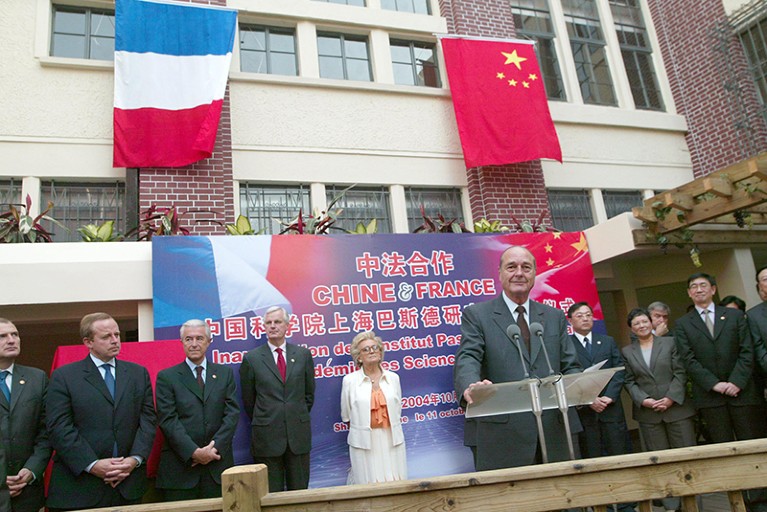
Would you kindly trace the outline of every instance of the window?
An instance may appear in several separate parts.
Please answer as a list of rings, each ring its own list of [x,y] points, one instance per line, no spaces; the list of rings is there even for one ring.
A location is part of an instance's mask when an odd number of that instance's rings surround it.
[[[372,81],[367,39],[361,36],[354,36],[339,34],[318,34],[318,46],[320,77],[349,80]]]
[[[110,220],[115,220],[115,232],[125,233],[126,220],[125,215],[125,187],[123,182],[105,183],[71,183],[50,181],[42,183],[41,190],[42,194],[41,206],[43,210],[50,200],[55,206],[49,214],[58,221],[69,229],[69,232],[56,225],[51,224],[54,241],[78,241],[82,239],[76,229],[87,224],[94,224],[98,225]]]
[[[346,5],[359,6],[364,7],[365,5],[365,1],[363,0],[316,0],[318,1],[322,1],[328,3],[342,4]]]
[[[549,205],[552,218],[553,227],[562,231],[582,231],[594,225],[593,216],[590,206],[589,195],[586,190],[549,190],[548,195]]]
[[[57,57],[79,58],[111,61],[114,57],[114,24],[115,26],[114,11],[54,5],[51,44],[51,55]]]
[[[295,33],[293,29],[259,26],[248,26],[242,25],[240,29],[240,59],[242,71],[259,73],[297,76],[297,67]]]
[[[428,0],[381,0],[381,7],[386,10],[390,10],[402,12],[406,12],[420,14],[430,14],[429,4]]]
[[[392,41],[390,43],[395,83],[403,85],[413,85],[433,87],[440,87],[440,81],[435,48],[433,44],[402,41]]]
[[[408,228],[411,233],[418,227],[422,225],[424,221],[421,211],[421,206],[423,206],[425,215],[432,217],[440,214],[448,221],[456,219],[463,223],[463,214],[460,189],[456,188],[427,188],[405,187],[405,194],[408,222]]]
[[[0,210],[5,211],[10,204],[22,204],[21,191],[21,182],[10,177],[10,179],[4,179],[0,180]]]
[[[663,105],[654,68],[651,48],[638,0],[609,0],[623,59],[635,105],[637,109],[663,110]]]
[[[586,104],[616,105],[616,100],[606,56],[605,47],[606,43],[603,36],[595,0],[563,0],[562,3],[577,75],[583,99]]]
[[[606,211],[607,218],[611,218],[622,213],[631,211],[633,207],[642,206],[643,200],[641,192],[637,191],[613,191],[603,190],[602,195]]]
[[[249,219],[255,232],[262,230],[264,234],[275,234],[281,231],[280,221],[287,222],[295,218],[300,209],[305,216],[311,214],[309,187],[303,184],[295,185],[265,185],[243,182],[239,186],[240,204],[240,213]]]
[[[377,219],[377,233],[392,233],[388,187],[354,187],[344,193],[343,197],[337,201],[331,210],[342,209],[343,211],[333,226],[345,230],[353,230],[360,221],[366,225],[373,219]],[[336,185],[328,185],[325,190],[328,204],[347,187]],[[338,233],[338,229],[330,231]]]
[[[752,21],[739,33],[739,38],[744,48],[748,63],[749,68],[754,80],[761,101],[762,113],[763,117],[767,120],[767,16],[762,16],[761,19],[757,18]]]
[[[519,36],[537,41],[536,50],[541,72],[548,98],[552,100],[565,100],[566,97],[554,43],[555,35],[548,6],[546,0],[511,0],[511,6],[516,32]]]

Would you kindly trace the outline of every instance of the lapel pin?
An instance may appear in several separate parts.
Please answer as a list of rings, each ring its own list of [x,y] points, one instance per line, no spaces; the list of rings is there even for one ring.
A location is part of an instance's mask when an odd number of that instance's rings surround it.
[[[217,377],[214,373],[212,376],[213,379],[216,379]]]
[[[597,345],[601,345],[601,341],[597,341]]]
[[[720,320],[724,321],[725,319],[725,317],[723,316],[719,318],[721,319]]]
[[[295,362],[295,360],[291,358],[290,362],[291,360],[291,363],[293,363]]]
[[[23,384],[21,385],[25,384],[25,379],[24,381],[23,379],[19,381],[19,384]]]

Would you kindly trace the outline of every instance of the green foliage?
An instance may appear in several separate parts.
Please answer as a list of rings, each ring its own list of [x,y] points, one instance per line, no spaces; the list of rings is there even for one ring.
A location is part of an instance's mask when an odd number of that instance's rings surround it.
[[[316,235],[321,235],[328,234],[331,229],[340,229],[333,226],[343,210],[339,209],[333,210],[334,205],[345,195],[345,193],[356,185],[356,183],[344,189],[335,197],[331,201],[327,206],[327,210],[323,211],[316,210],[312,215],[304,216],[301,208],[296,217],[287,222],[279,221],[283,228],[279,234],[296,234],[301,235],[305,234]]]
[[[264,233],[265,228],[255,232],[252,227],[251,223],[248,218],[242,215],[239,215],[234,224],[225,224],[225,227],[228,233],[228,234],[236,236],[251,235],[256,235]]]
[[[456,218],[446,220],[444,216],[439,213],[434,217],[427,216],[425,213],[424,206],[422,204],[420,210],[424,221],[422,225],[417,227],[412,233],[466,233],[470,232],[465,226],[465,225]]]
[[[77,230],[80,234],[82,241],[87,242],[110,242],[122,240],[122,236],[114,231],[114,220],[109,220],[100,225],[88,224],[81,227]]]
[[[544,220],[547,210],[543,209],[536,220],[532,221],[525,219],[519,221],[515,216],[511,215],[512,220],[515,224],[514,229],[518,232],[525,232],[529,233],[536,232],[541,232],[556,231],[555,229],[546,225]]]
[[[361,221],[357,224],[354,230],[347,230],[347,233],[352,234],[373,234],[377,232],[377,219],[373,219],[366,225]]]
[[[511,231],[508,227],[502,225],[500,221],[497,220],[490,223],[487,219],[483,218],[474,223],[474,233],[499,233]]]
[[[54,235],[39,223],[43,220],[48,221],[66,230],[68,229],[58,221],[47,215],[53,208],[53,203],[49,201],[46,209],[40,214],[33,218],[29,213],[31,206],[31,196],[27,194],[24,204],[8,204],[8,210],[0,214],[0,243],[22,243],[53,242],[52,236]]]
[[[150,241],[153,236],[186,236],[191,234],[190,230],[182,224],[184,216],[191,213],[213,213],[208,210],[188,210],[182,213],[178,212],[175,206],[162,209],[154,204],[140,213],[140,218],[138,226],[125,234],[126,239],[138,235],[138,241]],[[204,220],[196,220],[195,223],[208,222],[220,224],[219,222],[213,219],[206,219]]]

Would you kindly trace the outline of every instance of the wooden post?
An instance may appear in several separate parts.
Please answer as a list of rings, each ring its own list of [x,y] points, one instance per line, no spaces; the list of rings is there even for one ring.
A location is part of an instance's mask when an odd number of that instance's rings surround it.
[[[222,484],[223,512],[261,512],[261,500],[268,492],[268,485],[267,466],[262,464],[235,466],[224,471],[222,475]]]

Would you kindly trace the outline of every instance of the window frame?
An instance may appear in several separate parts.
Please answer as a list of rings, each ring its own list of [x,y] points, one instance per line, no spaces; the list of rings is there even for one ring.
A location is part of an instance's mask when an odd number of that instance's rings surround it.
[[[369,37],[366,35],[348,34],[336,32],[324,31],[317,31],[317,37],[318,41],[317,50],[317,57],[318,61],[320,78],[326,79],[367,82],[373,82],[374,80]],[[346,54],[347,50],[346,45],[347,41],[364,42],[367,56],[365,60],[368,71],[368,80],[362,80],[354,78],[349,78],[348,66],[348,62],[352,60],[361,62],[363,60],[355,57],[348,57]],[[340,59],[342,66],[343,78],[339,78],[334,76],[323,76],[322,61],[322,57]],[[341,56],[322,54],[319,48],[319,37],[339,39],[341,43],[340,48]]]
[[[48,52],[49,57],[60,58],[81,59],[89,61],[108,62],[114,62],[114,55],[115,39],[114,35],[110,38],[103,36],[94,36],[92,29],[93,14],[111,17],[113,29],[114,28],[115,10],[106,8],[91,7],[51,3],[51,13]],[[56,55],[54,46],[57,34],[82,37],[84,40],[84,55],[78,57],[63,55]],[[85,25],[84,34],[78,34],[62,32],[56,32],[56,17],[58,12],[64,12],[82,14],[85,18]],[[104,59],[92,57],[93,38],[107,39],[111,39],[112,43],[112,55],[111,59]]]
[[[436,44],[417,41],[411,41],[390,37],[390,56],[393,70],[395,64],[407,64],[411,67],[413,83],[404,84],[396,81],[398,75],[393,71],[395,81],[398,85],[408,85],[420,87],[424,87],[441,88],[442,86],[438,61],[438,56]],[[416,48],[432,51],[433,62],[427,66],[420,63],[420,68],[422,72],[423,80],[421,84],[419,78],[419,65],[417,61],[415,52]],[[407,63],[395,60],[392,50],[394,46],[402,48],[408,47],[411,62]],[[433,85],[428,83],[425,78],[427,68],[432,70],[436,81]]]
[[[240,57],[240,71],[245,73],[266,74],[276,76],[300,76],[296,30],[294,27],[286,27],[272,26],[255,23],[240,23],[238,28],[240,43],[239,47]],[[263,31],[265,40],[265,47],[263,51],[267,70],[261,71],[248,70],[243,68],[244,59],[242,54],[253,53],[263,53],[259,50],[243,48],[243,44],[242,31],[255,32],[260,30]],[[272,71],[273,65],[272,54],[287,55],[293,55],[294,70],[294,74],[279,73]],[[272,34],[279,35],[288,35],[292,36],[294,50],[292,54],[288,52],[272,50],[271,46],[270,37]]]

